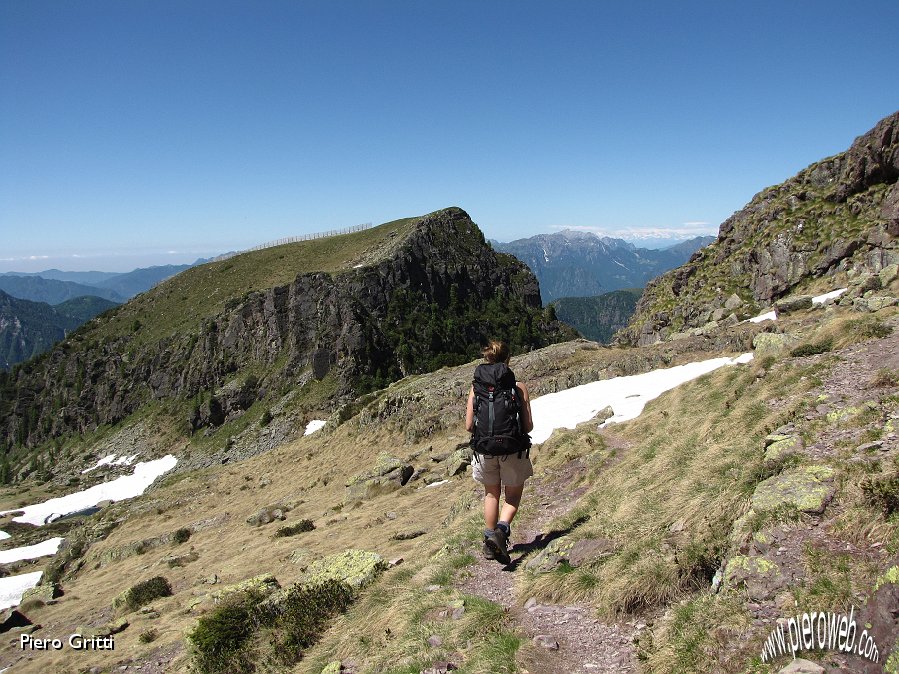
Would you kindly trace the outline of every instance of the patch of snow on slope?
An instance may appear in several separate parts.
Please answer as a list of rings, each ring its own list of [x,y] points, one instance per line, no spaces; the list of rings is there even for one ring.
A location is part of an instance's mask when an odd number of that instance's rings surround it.
[[[638,375],[620,377],[594,382],[532,399],[531,406],[535,425],[531,435],[533,443],[541,443],[549,438],[553,430],[560,428],[573,429],[580,423],[590,420],[601,410],[608,406],[612,407],[614,414],[606,423],[616,423],[633,419],[640,415],[646,403],[681,384],[724,366],[745,363],[752,360],[752,353],[747,353],[735,358],[722,357],[654,371]]]
[[[832,299],[839,297],[847,291],[847,288],[841,288],[812,298],[813,304],[822,304]],[[768,320],[777,320],[776,311],[770,311],[755,317],[748,319],[749,322],[758,323]]]
[[[39,526],[53,521],[64,515],[92,507],[105,500],[117,501],[137,496],[143,493],[156,478],[172,469],[178,460],[170,454],[160,459],[136,464],[133,473],[66,496],[54,498],[44,502],[7,511],[0,514],[18,511],[24,511],[23,515],[15,517],[13,521],[28,523]]]
[[[61,543],[64,539],[61,537],[55,537],[34,545],[26,546],[0,551],[0,564],[6,564],[21,560],[38,558],[39,557],[56,554]]]
[[[316,432],[325,426],[327,422],[323,420],[313,420],[308,423],[304,432],[304,436],[310,435]]]
[[[88,468],[81,471],[82,474],[92,471],[104,465],[111,464],[116,459],[116,455],[112,454],[102,458],[93,466]]]
[[[0,578],[0,609],[4,609],[19,604],[25,591],[36,586],[39,582],[43,572],[38,571],[30,573]]]

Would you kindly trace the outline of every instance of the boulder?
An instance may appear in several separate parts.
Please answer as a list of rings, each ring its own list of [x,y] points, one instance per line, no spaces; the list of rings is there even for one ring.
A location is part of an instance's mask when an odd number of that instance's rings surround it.
[[[355,549],[351,549],[314,562],[309,567],[302,581],[308,584],[316,584],[328,580],[338,580],[346,583],[354,588],[361,588],[370,584],[389,566],[382,556],[376,553]]]
[[[574,544],[568,552],[568,562],[573,567],[578,567],[584,564],[613,554],[617,551],[618,547],[614,542],[608,539],[599,538],[601,539],[583,539],[576,542]]]
[[[771,512],[786,506],[806,513],[819,514],[824,511],[834,494],[834,486],[830,483],[833,479],[833,470],[829,467],[817,465],[794,469],[769,478],[758,485],[751,498],[751,508],[757,513]]]
[[[876,295],[869,297],[858,297],[853,300],[852,306],[854,310],[864,312],[873,313],[885,308],[899,304],[899,299],[888,296]]]
[[[611,406],[606,406],[598,412],[596,414],[593,418],[593,421],[603,423],[615,415],[614,411]]]
[[[742,299],[735,293],[727,299],[724,305],[724,308],[729,311],[732,311],[738,307],[743,303]]]
[[[756,357],[762,357],[766,355],[774,355],[792,348],[798,341],[796,337],[788,334],[766,332],[756,335],[753,339],[753,347]]]
[[[346,486],[345,498],[346,502],[369,499],[381,494],[389,493],[398,489],[407,483],[414,472],[414,467],[397,458],[382,453],[378,458],[374,466],[369,470],[359,474],[351,479]]]
[[[465,446],[465,447],[457,449],[446,459],[446,474],[450,477],[464,473],[472,461],[473,453],[471,447]]]
[[[219,601],[229,595],[237,593],[244,593],[246,592],[266,596],[271,594],[280,589],[280,585],[274,576],[269,573],[255,576],[239,582],[225,586],[215,592],[212,596],[215,601]]]
[[[786,582],[777,565],[773,562],[764,557],[737,555],[728,560],[724,573],[724,584],[726,588],[735,589],[745,587],[748,596],[755,601],[761,601],[772,597],[785,586]]]
[[[780,674],[824,674],[825,670],[822,666],[808,660],[801,658],[796,658],[787,665],[777,672]]]
[[[16,628],[26,627],[32,625],[32,621],[15,608],[9,608],[0,612],[0,633],[4,633]]]
[[[899,278],[899,264],[893,264],[883,268],[879,273],[879,279],[882,287],[887,288],[891,283]]]
[[[286,513],[289,509],[284,506],[278,505],[271,505],[263,508],[253,515],[247,518],[246,522],[253,526],[259,526],[267,524],[277,520],[282,521],[286,519]]]
[[[765,462],[773,462],[781,460],[800,451],[804,448],[804,444],[800,436],[787,436],[768,445],[765,452]]]
[[[321,671],[320,674],[341,674],[342,670],[342,665],[341,661],[332,661],[325,666]]]
[[[812,308],[813,305],[812,296],[793,296],[777,300],[774,304],[775,311],[778,316]]]
[[[47,602],[61,596],[62,593],[58,584],[54,583],[44,585],[40,585],[28,589],[24,592],[20,604],[28,600],[35,599]]]

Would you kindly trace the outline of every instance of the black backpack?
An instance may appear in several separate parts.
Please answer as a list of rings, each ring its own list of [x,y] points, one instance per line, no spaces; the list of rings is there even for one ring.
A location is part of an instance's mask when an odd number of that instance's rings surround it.
[[[480,364],[476,367],[473,380],[474,398],[474,429],[471,441],[472,449],[478,453],[492,456],[518,454],[520,458],[531,446],[530,437],[523,431],[521,414],[522,404],[520,393],[516,386],[515,376],[505,363]]]

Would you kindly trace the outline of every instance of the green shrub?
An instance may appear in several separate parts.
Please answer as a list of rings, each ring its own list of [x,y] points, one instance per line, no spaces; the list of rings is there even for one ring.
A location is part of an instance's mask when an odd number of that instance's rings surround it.
[[[138,638],[140,642],[145,644],[150,643],[158,637],[158,633],[156,629],[150,628],[141,633]]]
[[[188,528],[180,528],[174,532],[173,536],[173,540],[175,544],[181,544],[185,542],[190,539],[192,531]]]
[[[834,347],[833,338],[826,338],[816,342],[808,342],[795,347],[791,352],[791,356],[798,357],[814,355],[831,351]]]
[[[289,589],[282,602],[263,619],[264,623],[270,625],[269,643],[272,647],[272,659],[277,663],[284,665],[292,665],[302,657],[302,652],[317,642],[332,617],[345,611],[355,597],[351,587],[344,582],[332,579],[313,586],[295,585]]]
[[[887,516],[899,511],[899,472],[889,475],[866,478],[861,485],[862,490],[871,505],[881,510]]]
[[[273,416],[270,410],[265,410],[262,415],[260,419],[259,423],[261,427],[265,427],[273,420]]]
[[[312,521],[308,519],[303,519],[292,525],[284,526],[279,528],[274,535],[274,537],[288,537],[300,533],[314,530],[315,527]]]
[[[259,601],[259,597],[249,593],[231,596],[227,601],[199,619],[195,628],[187,636],[193,650],[193,668],[201,674],[212,674],[226,671],[239,673],[251,671],[253,660],[250,654],[246,653],[246,645],[255,630],[253,612]]]
[[[172,591],[169,583],[163,576],[157,576],[145,581],[141,582],[133,586],[118,596],[113,603],[114,608],[122,609],[126,612],[133,611],[153,601],[158,598],[172,596]]]
[[[276,669],[294,664],[302,657],[303,651],[317,642],[333,617],[347,608],[354,598],[354,592],[350,586],[338,580],[329,580],[315,585],[294,585],[284,593],[267,598],[257,593],[242,593],[235,595],[200,619],[188,638],[192,647],[194,670],[200,674],[216,674],[223,672],[239,674],[255,671],[261,665],[266,669]]]

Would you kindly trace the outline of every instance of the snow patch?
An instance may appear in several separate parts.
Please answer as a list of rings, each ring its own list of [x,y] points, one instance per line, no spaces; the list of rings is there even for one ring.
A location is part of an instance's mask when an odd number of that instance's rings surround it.
[[[87,473],[96,469],[104,465],[111,464],[116,459],[116,455],[112,454],[102,458],[93,466],[83,470],[80,472],[83,474]]]
[[[681,384],[724,366],[751,362],[753,356],[750,352],[735,358],[722,357],[654,371],[638,375],[620,377],[594,382],[532,399],[531,405],[535,426],[530,435],[534,444],[545,442],[556,428],[574,428],[580,423],[590,420],[601,410],[608,406],[612,407],[614,415],[602,425],[621,422],[636,418],[642,413],[645,404],[667,391]]]
[[[17,561],[36,558],[56,554],[57,550],[64,539],[61,537],[55,537],[34,545],[26,546],[0,551],[0,564],[7,564]]]
[[[0,531],[0,540],[4,540],[11,537],[11,535],[3,531]]]
[[[19,511],[24,511],[23,515],[14,518],[13,520],[38,526],[49,523],[65,515],[92,507],[105,500],[117,501],[137,496],[143,493],[156,478],[169,471],[176,465],[177,459],[170,454],[160,459],[136,464],[133,473],[66,496],[54,498],[44,502],[1,512],[0,514]]]
[[[846,288],[841,288],[822,295],[816,296],[812,298],[813,304],[820,304],[832,299],[839,297],[843,294],[849,290]]]
[[[429,484],[424,488],[430,488],[438,486],[445,484],[449,482],[449,480],[441,480]]]
[[[841,288],[812,298],[813,304],[822,304],[832,299],[839,297],[847,291],[847,288]],[[748,319],[749,322],[758,323],[768,320],[777,320],[776,311],[770,311],[755,317]]]
[[[327,422],[324,420],[313,420],[308,423],[304,432],[304,436],[310,435],[316,432],[325,426]]]
[[[4,609],[19,604],[25,591],[36,586],[39,582],[42,575],[43,571],[39,571],[30,573],[0,578],[0,609]]]

